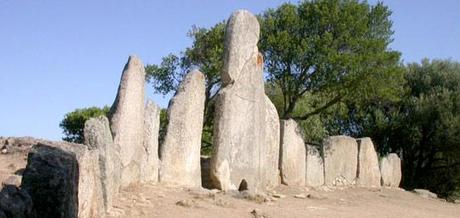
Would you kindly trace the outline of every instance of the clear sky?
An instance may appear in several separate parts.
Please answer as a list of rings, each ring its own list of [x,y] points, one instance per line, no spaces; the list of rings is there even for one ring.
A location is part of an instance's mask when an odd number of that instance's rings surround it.
[[[275,7],[287,1],[275,0],[173,0],[162,1],[140,0],[0,0],[0,136],[30,136],[53,139],[61,139],[62,131],[58,125],[65,113],[80,107],[111,105],[115,97],[122,69],[130,54],[136,54],[146,63],[158,63],[162,56],[182,50],[191,43],[186,34],[192,25],[207,27],[228,18],[232,11],[243,8],[258,13],[268,8]],[[418,61],[424,57],[433,58],[450,58],[460,62],[460,0],[389,0],[383,2],[393,10],[392,18],[395,32],[392,48],[401,51],[405,62]],[[153,90],[147,89],[148,95],[163,107],[167,106],[168,98],[153,94]]]

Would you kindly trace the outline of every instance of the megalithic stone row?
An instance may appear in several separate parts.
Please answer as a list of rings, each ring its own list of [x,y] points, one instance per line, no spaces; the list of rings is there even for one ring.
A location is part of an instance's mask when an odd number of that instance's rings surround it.
[[[233,13],[227,23],[225,37],[224,66],[221,73],[222,87],[216,98],[213,142],[214,148],[211,163],[211,176],[214,186],[223,190],[247,190],[251,192],[257,192],[267,188],[274,180],[268,171],[274,167],[266,167],[276,164],[276,159],[267,160],[268,152],[274,149],[275,145],[268,141],[276,142],[276,139],[267,139],[266,133],[273,132],[276,127],[268,127],[272,121],[267,117],[273,117],[272,107],[266,103],[266,97],[264,91],[263,68],[263,57],[258,51],[257,43],[259,39],[260,27],[256,17],[246,10],[240,10]],[[280,134],[274,133],[276,138]]]
[[[323,146],[325,178],[325,185],[332,186],[347,186],[356,184],[357,169],[358,149],[358,145],[355,139],[347,136],[332,136],[325,139]]]
[[[382,186],[397,187],[399,187],[401,180],[402,175],[401,170],[401,160],[398,156],[398,155],[394,153],[391,153],[386,156],[382,158],[380,162],[381,182]]]
[[[169,121],[165,138],[162,146],[160,155],[161,161],[160,178],[160,182],[165,184],[189,187],[201,187],[201,178],[200,157],[201,139],[204,113],[205,91],[205,77],[200,71],[194,71],[187,74],[179,86],[174,97],[170,101],[168,109],[168,115]]]
[[[96,118],[92,118],[85,122],[84,133],[85,144],[88,146],[90,150],[97,150],[99,155],[99,164],[100,176],[102,187],[102,191],[105,205],[107,209],[110,209],[112,205],[113,199],[119,191],[120,183],[120,149],[113,141],[108,119],[104,116],[101,116]]]
[[[380,183],[381,175],[380,173],[378,157],[374,147],[374,145],[371,139],[367,137],[365,138],[357,139],[359,152],[358,155],[358,160],[357,185],[361,187],[380,187]]]
[[[145,93],[145,72],[144,65],[138,57],[134,56],[130,56],[128,61],[124,68],[121,79],[116,98],[110,110],[110,120],[112,133],[115,144],[120,147],[121,161],[121,186],[124,187],[139,182],[140,178],[140,167],[143,160],[142,154],[144,153],[144,114],[145,107],[144,103]]]
[[[141,165],[140,170],[141,182],[146,183],[154,183],[158,182],[159,174],[158,176],[160,166],[159,155],[158,148],[159,150],[158,139],[159,135],[160,119],[160,107],[153,102],[153,101],[149,99],[146,104],[145,108],[144,133],[144,149],[145,153]]]
[[[90,150],[84,145],[61,142],[59,143],[39,143],[32,148],[28,155],[27,165],[23,175],[21,188],[31,195],[37,217],[91,218],[96,217],[105,217],[105,209],[104,207],[98,160],[99,155],[97,150]]]
[[[291,186],[305,186],[306,160],[306,150],[305,145],[301,131],[295,121],[291,119],[287,120],[281,120],[281,141],[280,162],[281,180],[283,184]]]
[[[306,150],[307,148],[306,160],[305,185],[311,187],[315,187],[322,186],[324,183],[324,163],[320,150],[315,146],[308,144],[307,143]]]

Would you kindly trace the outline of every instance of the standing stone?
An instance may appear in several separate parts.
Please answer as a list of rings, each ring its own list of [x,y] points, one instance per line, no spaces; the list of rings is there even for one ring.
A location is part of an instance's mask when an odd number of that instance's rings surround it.
[[[84,145],[61,142],[53,144],[44,144],[40,143],[34,146],[28,155],[28,159],[26,168],[24,172],[21,188],[25,190],[31,196],[37,216],[38,217],[77,218],[83,218],[104,217],[105,208],[104,207],[98,160],[99,155],[97,150],[90,150]]]
[[[332,186],[342,186],[353,185],[356,183],[357,169],[358,149],[358,145],[355,139],[347,136],[334,136],[326,138],[324,145],[324,157],[325,179],[325,185]]]
[[[315,147],[312,145],[307,145],[306,166],[305,181],[305,185],[311,187],[316,187],[324,185],[324,162],[320,152],[317,147]]]
[[[261,153],[266,154],[262,166],[266,166],[263,170],[266,174],[264,179],[266,183],[266,189],[272,189],[280,185],[280,180],[279,162],[280,144],[280,125],[279,116],[275,106],[271,101],[268,96],[265,96],[266,112],[265,121],[266,125],[265,140],[266,140],[265,145],[261,145]]]
[[[111,130],[115,144],[120,147],[121,171],[121,186],[124,187],[139,182],[140,178],[140,168],[144,146],[143,142],[144,138],[144,107],[145,85],[145,73],[144,66],[139,58],[135,56],[130,56],[128,61],[124,68],[119,87],[117,96],[111,108],[110,115]]]
[[[397,154],[393,153],[391,153],[387,156],[382,158],[380,162],[381,182],[383,186],[395,187],[399,187],[401,180],[402,175],[401,172],[401,161]]]
[[[295,121],[291,119],[287,120],[281,120],[281,141],[280,162],[281,180],[283,184],[291,186],[305,186],[306,160],[306,150],[305,145],[301,131]]]
[[[380,187],[380,178],[381,178],[379,166],[378,157],[371,139],[369,138],[360,138],[362,139],[357,139],[359,152],[358,155],[358,174],[357,185],[361,187]]]
[[[174,97],[171,99],[168,110],[168,115],[169,121],[165,140],[161,148],[161,156],[160,183],[189,187],[201,187],[201,179],[200,156],[201,140],[204,112],[205,90],[205,79],[203,74],[198,71],[193,71],[185,76],[179,87]]]
[[[85,122],[84,133],[85,144],[89,146],[90,150],[97,150],[99,154],[99,167],[101,176],[102,190],[105,204],[107,209],[111,209],[114,196],[118,193],[120,185],[120,158],[119,147],[113,143],[112,135],[110,129],[108,120],[104,115],[96,118],[92,118]]]
[[[145,107],[145,115],[144,126],[145,130],[144,137],[144,150],[145,152],[144,159],[141,163],[141,168],[140,166],[141,174],[141,182],[147,182],[154,183],[158,182],[158,174],[160,162],[159,159],[158,147],[158,142],[160,122],[160,107],[150,100],[148,100]]]
[[[213,142],[214,148],[211,163],[211,179],[216,187],[223,190],[247,190],[254,193],[266,189],[268,183],[266,178],[270,177],[267,172],[274,163],[267,163],[267,152],[272,149],[267,143],[266,134],[274,130],[267,125],[268,112],[264,90],[263,71],[263,57],[258,51],[257,43],[259,39],[260,27],[256,17],[246,10],[240,10],[233,13],[227,23],[225,38],[224,66],[222,72],[222,87],[217,96],[216,101]]]

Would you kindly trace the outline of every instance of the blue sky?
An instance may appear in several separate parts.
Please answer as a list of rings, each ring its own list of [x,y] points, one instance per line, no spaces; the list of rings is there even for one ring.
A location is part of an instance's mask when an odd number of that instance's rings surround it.
[[[275,7],[287,1],[273,0],[172,0],[164,1],[128,0],[0,0],[0,136],[21,136],[28,135],[41,138],[60,139],[63,131],[58,126],[65,113],[80,107],[111,105],[115,97],[122,68],[130,54],[136,54],[146,63],[158,63],[162,56],[182,50],[191,43],[186,34],[192,25],[208,27],[227,18],[234,10],[243,8],[258,13],[268,8]],[[418,61],[424,57],[433,58],[450,58],[460,62],[460,0],[389,0],[383,2],[392,9],[395,34],[392,48],[401,51],[405,62]],[[167,106],[168,98],[153,94],[152,90],[147,88],[148,95],[163,107]]]

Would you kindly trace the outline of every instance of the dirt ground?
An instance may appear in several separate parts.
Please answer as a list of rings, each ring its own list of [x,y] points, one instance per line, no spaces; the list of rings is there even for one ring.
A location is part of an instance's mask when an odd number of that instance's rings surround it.
[[[390,189],[386,188],[374,189],[353,188],[341,189],[333,189],[323,188],[319,189],[297,188],[281,186],[265,197],[248,197],[244,194],[215,192],[217,191],[180,189],[155,185],[143,185],[123,190],[118,198],[114,203],[110,217],[217,217],[221,218],[228,217],[425,217],[429,218],[442,217],[460,217],[460,205],[446,202],[439,199],[427,199],[410,192],[399,189]]]
[[[150,184],[135,186],[122,190],[113,204],[113,209],[110,210],[109,218],[122,217],[136,218],[141,217],[149,218],[154,217],[176,218],[185,217],[217,217],[221,218],[230,217],[311,217],[390,217],[425,217],[429,218],[442,217],[460,217],[460,204],[448,203],[440,199],[427,199],[408,191],[384,188],[376,189],[351,188],[343,189],[318,188],[320,189],[281,186],[263,196],[251,196],[243,192],[224,193],[216,190],[198,189],[183,189]],[[20,184],[20,175],[26,164],[26,151],[8,154],[0,154],[0,182],[3,183],[9,179],[12,183]],[[17,180],[11,181],[12,176]]]

